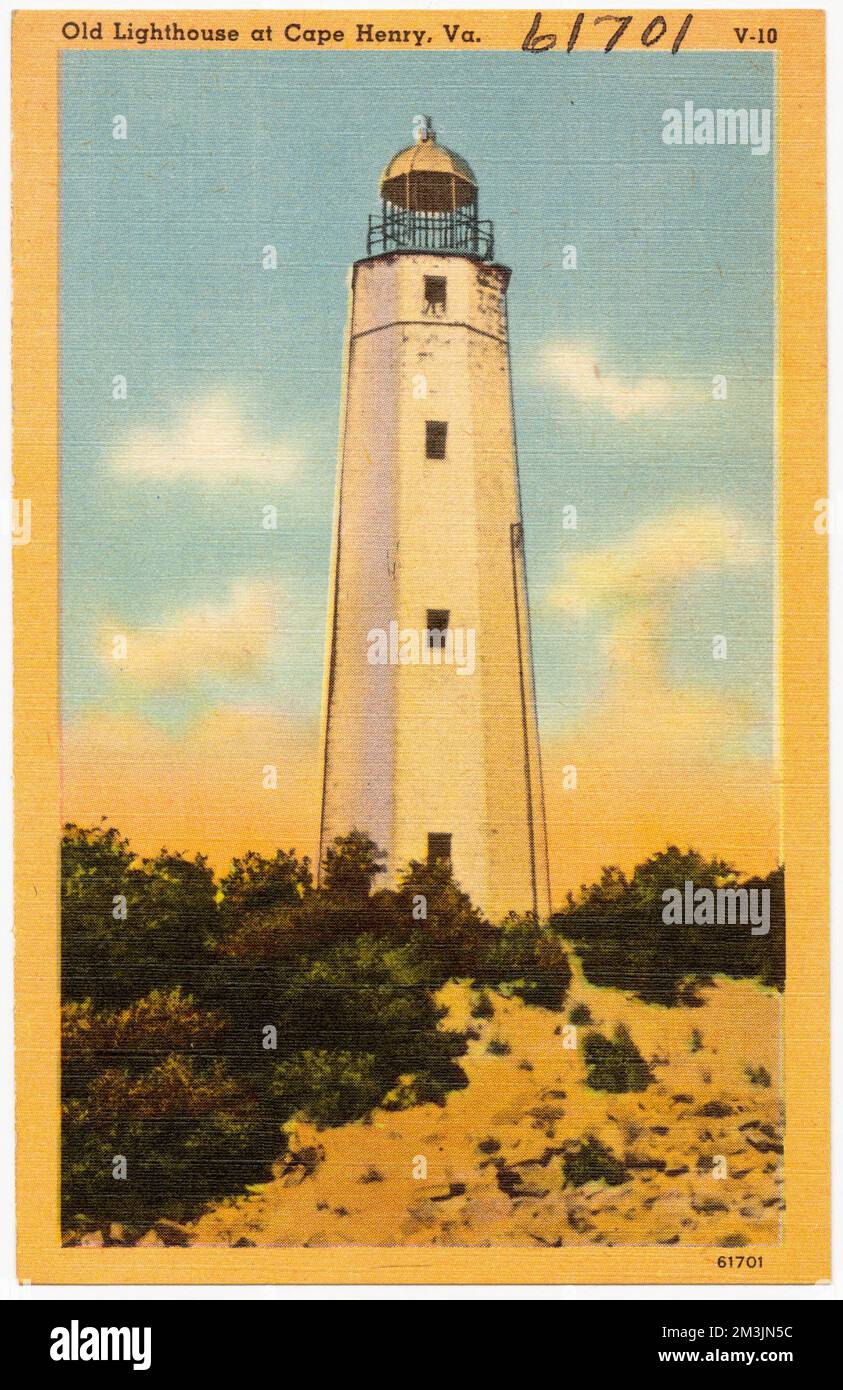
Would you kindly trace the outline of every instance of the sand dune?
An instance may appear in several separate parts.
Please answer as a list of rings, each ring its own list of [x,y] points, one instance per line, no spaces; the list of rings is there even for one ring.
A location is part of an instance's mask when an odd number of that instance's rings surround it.
[[[607,1032],[623,1020],[657,1078],[645,1092],[616,1095],[593,1091],[585,1085],[580,1028],[576,1048],[564,1047],[567,1012],[555,1014],[494,995],[494,1018],[470,1020],[470,990],[450,983],[440,997],[450,1010],[443,1026],[479,1029],[462,1063],[469,1086],[450,1094],[445,1104],[375,1112],[369,1120],[323,1131],[299,1122],[290,1126],[290,1151],[269,1183],[204,1215],[191,1230],[194,1243],[218,1245],[501,1245],[674,1244],[734,1246],[778,1243],[782,1208],[782,1147],[778,1050],[781,998],[751,983],[719,979],[702,1007],[666,1009],[586,984],[578,973],[569,1001],[587,1003],[596,1026]],[[628,1178],[620,1184],[564,1185],[562,1155],[567,1144],[592,1133],[624,1163]],[[746,1069],[766,1068],[770,1085],[750,1081]],[[510,1047],[503,1056],[486,1050],[492,1038]]]

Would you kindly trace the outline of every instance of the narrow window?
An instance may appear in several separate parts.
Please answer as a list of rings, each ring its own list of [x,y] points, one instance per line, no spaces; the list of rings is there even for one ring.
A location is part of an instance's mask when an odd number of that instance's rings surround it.
[[[431,832],[428,836],[428,848],[427,857],[429,865],[438,862],[451,863],[451,845],[452,837],[451,833]]]
[[[449,610],[427,610],[427,618],[425,636],[425,642],[428,650],[440,652],[445,649],[450,616]]]
[[[446,459],[447,422],[428,420],[426,424],[426,457],[430,459]]]
[[[423,313],[431,315],[444,315],[446,310],[447,282],[445,276],[424,276],[424,293],[425,299]]]

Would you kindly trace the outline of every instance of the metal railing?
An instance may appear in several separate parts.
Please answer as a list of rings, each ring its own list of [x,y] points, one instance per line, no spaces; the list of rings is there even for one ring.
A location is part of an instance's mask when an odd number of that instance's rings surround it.
[[[419,212],[384,203],[380,213],[369,215],[367,246],[369,256],[392,250],[413,250],[478,256],[484,260],[492,260],[495,252],[492,221],[479,221],[474,207],[445,212]]]

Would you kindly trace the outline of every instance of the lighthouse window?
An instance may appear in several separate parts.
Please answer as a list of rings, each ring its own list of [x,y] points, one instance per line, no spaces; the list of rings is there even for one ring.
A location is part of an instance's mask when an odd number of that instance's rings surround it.
[[[441,651],[445,649],[445,641],[449,626],[450,614],[449,610],[427,610],[427,618],[425,640],[428,650]]]
[[[424,276],[424,292],[425,296],[424,313],[434,315],[444,315],[446,311],[446,304],[447,282],[445,276]]]
[[[426,457],[430,459],[446,459],[447,422],[428,420],[426,424]]]
[[[427,856],[429,864],[440,862],[451,863],[451,843],[452,837],[450,833],[434,833],[428,833],[428,851]]]

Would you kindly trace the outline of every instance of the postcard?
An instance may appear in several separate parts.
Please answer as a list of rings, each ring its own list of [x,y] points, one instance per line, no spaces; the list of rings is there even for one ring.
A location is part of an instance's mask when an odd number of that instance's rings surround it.
[[[807,11],[443,11],[23,11],[14,16],[14,476],[17,1138],[19,1278],[47,1284],[303,1283],[808,1284],[829,1279],[828,1073],[827,536],[838,524],[826,481],[824,15]]]

